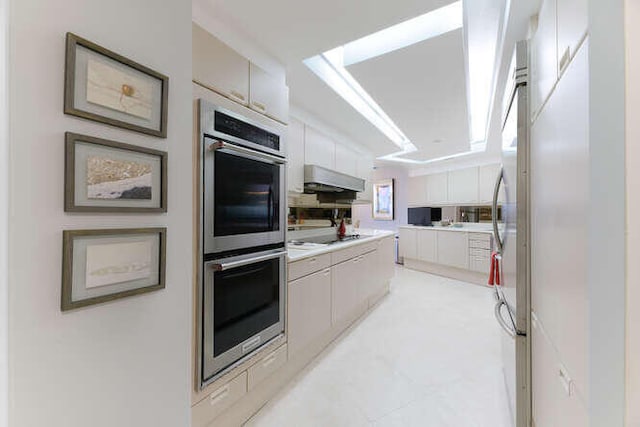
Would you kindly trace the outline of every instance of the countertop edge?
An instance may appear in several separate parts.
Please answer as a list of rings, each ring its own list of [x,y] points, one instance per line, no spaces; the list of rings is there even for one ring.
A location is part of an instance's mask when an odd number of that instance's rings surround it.
[[[308,250],[299,250],[300,255],[291,256],[290,249],[288,250],[287,259],[289,263],[299,261],[310,257],[335,252],[343,249],[378,240],[386,237],[395,236],[395,231],[375,230],[376,234],[363,237],[346,242],[316,249]]]

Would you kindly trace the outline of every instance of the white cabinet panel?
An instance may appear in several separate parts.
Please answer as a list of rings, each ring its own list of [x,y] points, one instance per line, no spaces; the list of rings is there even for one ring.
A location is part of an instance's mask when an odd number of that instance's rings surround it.
[[[531,41],[531,80],[532,86],[531,115],[535,116],[549,95],[555,84],[558,76],[557,67],[558,62],[557,43],[556,0],[544,0],[541,7],[538,17],[538,28]]]
[[[394,277],[395,273],[395,237],[391,236],[379,240],[378,244],[377,255],[378,259],[377,263],[378,267],[378,273],[382,286]]]
[[[249,61],[196,24],[192,25],[192,66],[193,80],[198,83],[244,105],[248,105],[249,97]]]
[[[313,342],[331,328],[331,268],[321,271],[288,283],[287,321],[289,354],[294,355],[307,345]]]
[[[437,231],[437,247],[438,263],[463,269],[468,269],[469,262],[468,261],[468,233],[463,232]]]
[[[400,256],[405,258],[412,259],[417,259],[417,229],[400,228],[399,233],[399,248]]]
[[[360,302],[360,293],[358,281],[360,277],[359,271],[361,264],[361,256],[357,257],[331,267],[331,282],[332,290],[331,294],[332,308],[332,324],[336,325],[352,317]]]
[[[301,193],[304,191],[304,163],[305,159],[304,146],[305,148],[304,139],[305,127],[303,123],[291,118],[288,128],[288,137],[286,142],[288,151],[288,190],[292,192]]]
[[[336,144],[335,149],[335,170],[342,173],[353,176],[357,176],[357,162],[358,154],[352,150],[345,146],[341,144]]]
[[[359,154],[357,157],[356,168],[357,166],[356,176],[366,180],[370,180],[373,172],[374,163],[373,158],[367,155]]]
[[[490,165],[486,165],[479,168],[479,186],[478,202],[484,204],[488,204],[492,203],[495,184],[500,170],[500,164],[494,164]],[[499,193],[498,202],[500,203],[504,202],[504,190],[502,186]]]
[[[416,207],[425,206],[427,203],[427,175],[408,177],[408,206],[412,207]]]
[[[476,203],[478,200],[478,168],[474,167],[448,172],[448,195],[449,203]]]
[[[448,176],[446,172],[444,173],[434,174],[426,176],[426,204],[429,205],[445,203],[449,201],[448,190]]]
[[[287,344],[280,347],[269,354],[249,368],[247,371],[248,378],[247,379],[248,391],[252,390],[263,381],[275,373],[286,364],[287,358]]]
[[[422,261],[433,262],[437,262],[437,232],[434,230],[418,229],[417,232],[417,259]]]
[[[313,164],[330,169],[334,169],[335,165],[335,142],[328,137],[310,126],[305,126],[305,164]]]
[[[360,256],[358,261],[356,262],[358,270],[358,277],[353,279],[358,283],[358,304],[365,302],[379,290],[381,286],[381,279],[378,273],[378,267],[377,262],[378,260],[377,251],[373,251]]]
[[[250,87],[249,96],[250,98],[249,107],[254,110],[274,119],[286,124],[288,122],[289,110],[289,91],[287,86],[280,80],[272,76],[251,62],[249,75],[250,81]]]
[[[564,70],[570,59],[575,55],[580,42],[587,32],[588,24],[588,0],[557,0],[557,23],[558,69],[560,73]]]

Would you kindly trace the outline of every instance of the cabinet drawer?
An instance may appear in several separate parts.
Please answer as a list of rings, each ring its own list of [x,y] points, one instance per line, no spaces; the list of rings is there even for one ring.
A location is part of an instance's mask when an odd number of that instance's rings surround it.
[[[373,241],[358,245],[347,248],[339,251],[333,252],[331,255],[331,264],[334,265],[356,257],[369,252],[373,251],[377,249],[377,241]]]
[[[247,370],[248,379],[247,383],[249,391],[280,368],[285,365],[287,358],[287,345],[285,344],[280,347],[252,366]]]
[[[469,270],[482,273],[488,273],[490,269],[490,258],[484,257],[477,257],[471,256],[469,262]]]
[[[331,266],[331,254],[324,254],[311,257],[298,261],[292,262],[288,264],[288,282],[296,279],[327,268]]]
[[[491,255],[491,251],[488,249],[474,247],[470,247],[469,251],[470,255],[470,256],[477,257],[482,257],[488,259],[489,259]]]
[[[193,407],[193,426],[206,426],[214,419],[244,396],[247,392],[247,372],[245,371],[229,382],[220,387],[214,391],[207,397]]]

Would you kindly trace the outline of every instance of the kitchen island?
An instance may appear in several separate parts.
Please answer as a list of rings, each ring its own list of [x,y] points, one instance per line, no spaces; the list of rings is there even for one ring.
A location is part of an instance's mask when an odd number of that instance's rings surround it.
[[[395,242],[394,232],[375,230],[354,230],[360,237],[328,244],[317,244],[307,249],[288,249],[288,265],[286,299],[285,335],[275,339],[230,370],[218,380],[194,395],[192,411],[192,427],[242,425],[284,386],[291,381],[312,361],[324,352],[333,341],[348,333],[352,327],[374,309],[379,301],[389,292],[390,282],[395,272],[394,252]]]
[[[440,226],[429,227],[417,226],[401,226],[399,233],[400,256],[404,258],[405,267],[479,284],[486,284],[490,266],[491,254],[493,247],[493,232],[491,224],[465,224],[461,227],[453,226],[444,227]]]

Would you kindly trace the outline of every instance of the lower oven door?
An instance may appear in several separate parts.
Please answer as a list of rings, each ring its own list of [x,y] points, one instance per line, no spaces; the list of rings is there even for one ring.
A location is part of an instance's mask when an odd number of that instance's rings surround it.
[[[214,380],[216,376],[266,343],[284,332],[284,322],[286,251],[280,249],[204,262],[202,346],[202,385]]]

